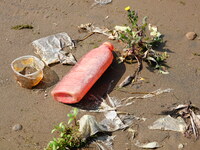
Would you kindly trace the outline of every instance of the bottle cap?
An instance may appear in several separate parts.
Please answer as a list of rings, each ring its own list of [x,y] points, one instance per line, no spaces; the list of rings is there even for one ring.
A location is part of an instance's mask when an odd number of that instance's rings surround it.
[[[109,42],[104,42],[103,45],[105,45],[112,51],[114,48],[114,46]]]

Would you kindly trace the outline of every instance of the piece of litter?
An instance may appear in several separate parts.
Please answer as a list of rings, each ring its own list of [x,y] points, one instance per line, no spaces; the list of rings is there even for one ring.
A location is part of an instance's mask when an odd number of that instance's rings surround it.
[[[99,150],[113,150],[112,145],[113,147],[113,141],[115,137],[116,136],[110,136],[107,135],[103,136],[97,137],[95,141],[94,142],[98,147]]]
[[[117,31],[126,32],[128,31],[126,30],[131,31],[131,28],[128,26],[116,26],[113,28]]]
[[[88,32],[98,33],[108,36],[109,39],[113,39],[113,40],[117,38],[118,37],[117,33],[113,32],[114,31],[107,29],[109,28],[103,28],[95,27],[92,23],[88,23],[86,24],[82,24],[79,26],[77,27],[80,29],[84,31],[90,31]]]
[[[151,92],[148,94],[141,96],[136,96],[127,98],[126,101],[128,101],[134,99],[144,99],[153,97],[157,95],[159,95],[163,93],[168,93],[172,91],[174,89],[168,88],[163,90],[159,89],[155,91]]]
[[[120,101],[115,97],[110,97],[107,93],[108,100],[112,107],[116,107],[117,108],[122,106],[121,101]]]
[[[111,0],[95,0],[95,4],[105,5],[111,3],[113,1]]]
[[[135,138],[136,130],[132,129],[133,128],[128,128],[128,130],[127,131],[131,133],[131,140],[133,140]]]
[[[76,60],[74,56],[73,57],[72,53],[67,53],[63,51],[59,52],[64,54],[62,55],[58,55],[58,56],[60,63],[66,65],[64,64],[68,65],[66,64],[71,65],[72,65],[76,64]]]
[[[185,132],[184,131],[185,136],[190,137],[192,133],[193,135],[194,133],[195,138],[197,139],[199,136],[200,120],[199,115],[198,115],[200,110],[199,108],[194,106],[194,105],[191,104],[191,102],[188,104],[184,104],[178,105],[178,106],[171,109],[172,110],[163,111],[162,114],[169,115],[175,117],[180,116],[182,119],[187,120],[187,128]]]
[[[144,144],[141,143],[137,140],[135,144],[136,146],[141,148],[148,149],[153,149],[161,147],[158,143],[159,142],[152,142]]]
[[[93,135],[99,132],[102,132],[107,130],[105,129],[100,125],[97,122],[94,116],[88,115],[84,115],[84,116],[80,118],[79,123],[79,130],[83,139],[84,140]]]
[[[117,99],[115,98],[113,98],[108,95],[107,95],[111,105],[113,106],[109,106],[104,99],[99,108],[100,109],[94,110],[90,110],[90,112],[104,112],[104,114],[105,118],[100,122],[98,126],[99,126],[100,124],[100,129],[102,129],[104,131],[111,132],[124,129],[130,126],[133,122],[134,119],[135,121],[137,117],[134,116],[129,114],[123,115],[118,115],[118,112],[116,110],[117,107],[121,105]],[[89,117],[91,118],[89,119],[95,119],[93,118]],[[92,120],[88,121],[91,122],[91,121]],[[115,99],[114,101],[112,100]],[[93,120],[92,122],[94,122]]]
[[[111,132],[116,131],[118,130],[127,128],[129,125],[123,123],[122,121],[118,116],[116,111],[107,111],[109,112],[105,112],[104,114],[106,118],[101,121],[100,123],[107,131]]]
[[[42,38],[34,41],[32,42],[33,46],[37,49],[36,54],[40,55],[41,59],[48,65],[55,63],[60,62],[63,64],[68,64],[73,65],[77,62],[76,61],[73,55],[64,51],[63,50],[64,47],[69,47],[71,50],[74,46],[74,42],[73,44],[72,40],[67,33],[63,32],[64,33],[60,33]]]
[[[185,122],[182,118],[179,117],[175,119],[168,115],[168,116],[161,118],[160,118],[153,123],[153,125],[148,127],[150,129],[155,129],[168,130],[180,132],[184,133],[187,127],[186,123]]]

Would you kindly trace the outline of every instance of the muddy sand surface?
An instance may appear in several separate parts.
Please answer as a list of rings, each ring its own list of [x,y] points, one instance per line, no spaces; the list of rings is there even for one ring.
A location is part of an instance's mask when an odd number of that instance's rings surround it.
[[[54,65],[47,69],[47,83],[44,85],[39,85],[33,89],[25,89],[19,86],[14,79],[10,64],[15,58],[25,55],[35,55],[31,42],[42,37],[62,32],[66,32],[74,39],[79,39],[85,36],[87,33],[79,33],[77,27],[79,24],[91,22],[98,26],[112,28],[116,25],[123,25],[127,23],[125,7],[129,6],[138,12],[140,17],[148,16],[148,22],[158,27],[160,32],[164,35],[165,45],[160,50],[168,51],[170,56],[167,60],[167,64],[170,66],[168,75],[159,74],[157,71],[153,72],[149,71],[146,65],[139,76],[147,78],[149,82],[127,88],[128,91],[143,92],[150,92],[159,89],[173,88],[173,92],[159,95],[152,98],[140,100],[135,100],[135,103],[125,108],[121,108],[121,111],[126,111],[135,115],[135,116],[147,118],[147,121],[135,121],[131,127],[137,131],[137,135],[133,141],[130,140],[130,135],[125,131],[119,131],[112,134],[116,135],[113,147],[114,150],[126,150],[139,149],[133,144],[138,140],[142,142],[150,142],[155,141],[159,142],[162,146],[159,150],[173,150],[178,149],[178,145],[182,142],[185,150],[198,150],[200,146],[200,141],[193,138],[188,139],[180,133],[171,131],[149,130],[147,127],[160,117],[159,113],[174,105],[190,102],[200,108],[200,69],[199,65],[200,61],[200,57],[191,53],[200,53],[200,41],[198,37],[194,40],[187,40],[185,36],[187,32],[192,31],[200,35],[200,4],[199,0],[142,0],[138,1],[126,0],[113,0],[113,2],[107,5],[90,7],[95,2],[92,0],[61,0],[57,1],[51,0],[0,0],[0,18],[1,22],[0,29],[0,68],[1,66],[0,76],[0,150],[26,150],[43,149],[54,136],[50,133],[54,126],[63,121],[67,121],[67,114],[72,107],[53,100],[50,93],[55,84],[70,70],[71,66],[65,66],[60,64]],[[107,83],[114,80],[113,86],[117,86],[123,79],[133,71],[133,65],[120,65],[113,63],[93,89],[94,93],[101,90],[106,89]],[[103,42],[108,40],[106,36],[96,34],[81,42],[72,52],[78,60],[89,50],[101,44]],[[26,29],[22,30],[12,30],[11,27],[19,24],[31,24],[34,28],[31,30]],[[114,90],[109,95],[121,99],[132,95]],[[21,124],[24,128],[19,131],[11,131],[14,124]],[[116,41],[110,41],[115,45],[116,49],[120,48]],[[101,114],[95,114],[99,122],[101,118]],[[87,112],[81,112],[80,117]],[[90,101],[84,103],[90,104]]]

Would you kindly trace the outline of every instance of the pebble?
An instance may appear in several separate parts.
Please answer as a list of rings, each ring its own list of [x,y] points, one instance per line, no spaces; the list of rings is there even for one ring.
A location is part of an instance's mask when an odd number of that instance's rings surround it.
[[[48,95],[48,94],[46,90],[44,91],[45,95],[44,93],[44,97],[45,99]]]
[[[198,35],[194,32],[190,32],[186,33],[186,38],[189,40],[194,40],[197,36]]]
[[[178,149],[180,149],[184,148],[184,145],[183,144],[179,144],[178,147]]]
[[[20,124],[15,124],[12,128],[13,131],[17,131],[22,130],[23,126]]]

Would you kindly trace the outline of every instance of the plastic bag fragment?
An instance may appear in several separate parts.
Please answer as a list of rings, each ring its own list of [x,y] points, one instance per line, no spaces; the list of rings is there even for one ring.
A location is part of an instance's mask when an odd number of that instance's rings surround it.
[[[77,62],[76,61],[73,55],[64,51],[63,50],[64,47],[69,47],[71,50],[74,46],[74,43],[73,43],[71,38],[69,37],[67,33],[63,32],[64,33],[57,33],[59,34],[52,35],[36,40],[32,42],[33,46],[35,47],[37,51],[36,52],[46,64],[47,65],[55,63],[60,62],[63,64],[68,64],[73,65]]]
[[[138,141],[136,141],[135,145],[138,147],[145,149],[153,149],[161,147],[158,143],[159,142],[152,142],[144,144],[143,144]]]
[[[88,23],[86,24],[82,24],[79,26],[77,27],[80,29],[84,31],[88,31],[91,32],[98,33],[108,36],[109,39],[113,39],[113,40],[117,38],[118,37],[117,33],[112,31],[107,28],[101,28],[93,26],[93,24],[92,23]]]
[[[106,136],[101,136],[96,138],[95,143],[98,147],[99,150],[113,150],[113,146],[112,148],[113,144],[113,139],[114,141],[115,136],[111,136],[105,135]]]
[[[94,116],[88,115],[84,115],[84,116],[80,118],[79,123],[79,130],[83,138],[84,139],[85,139],[99,132],[102,132],[107,130],[105,129],[98,123],[97,122]]]
[[[154,125],[147,127],[150,129],[154,129],[169,130],[180,132],[184,133],[187,127],[186,123],[185,122],[182,118],[179,117],[175,119],[168,115],[168,116],[161,118],[157,120],[152,124]]]
[[[104,114],[106,118],[101,121],[100,123],[107,131],[111,132],[126,128],[130,125],[128,125],[124,124],[120,118],[118,116],[116,111],[107,111],[109,112],[105,112]]]
[[[96,4],[105,5],[112,2],[112,0],[95,0],[95,2]]]

